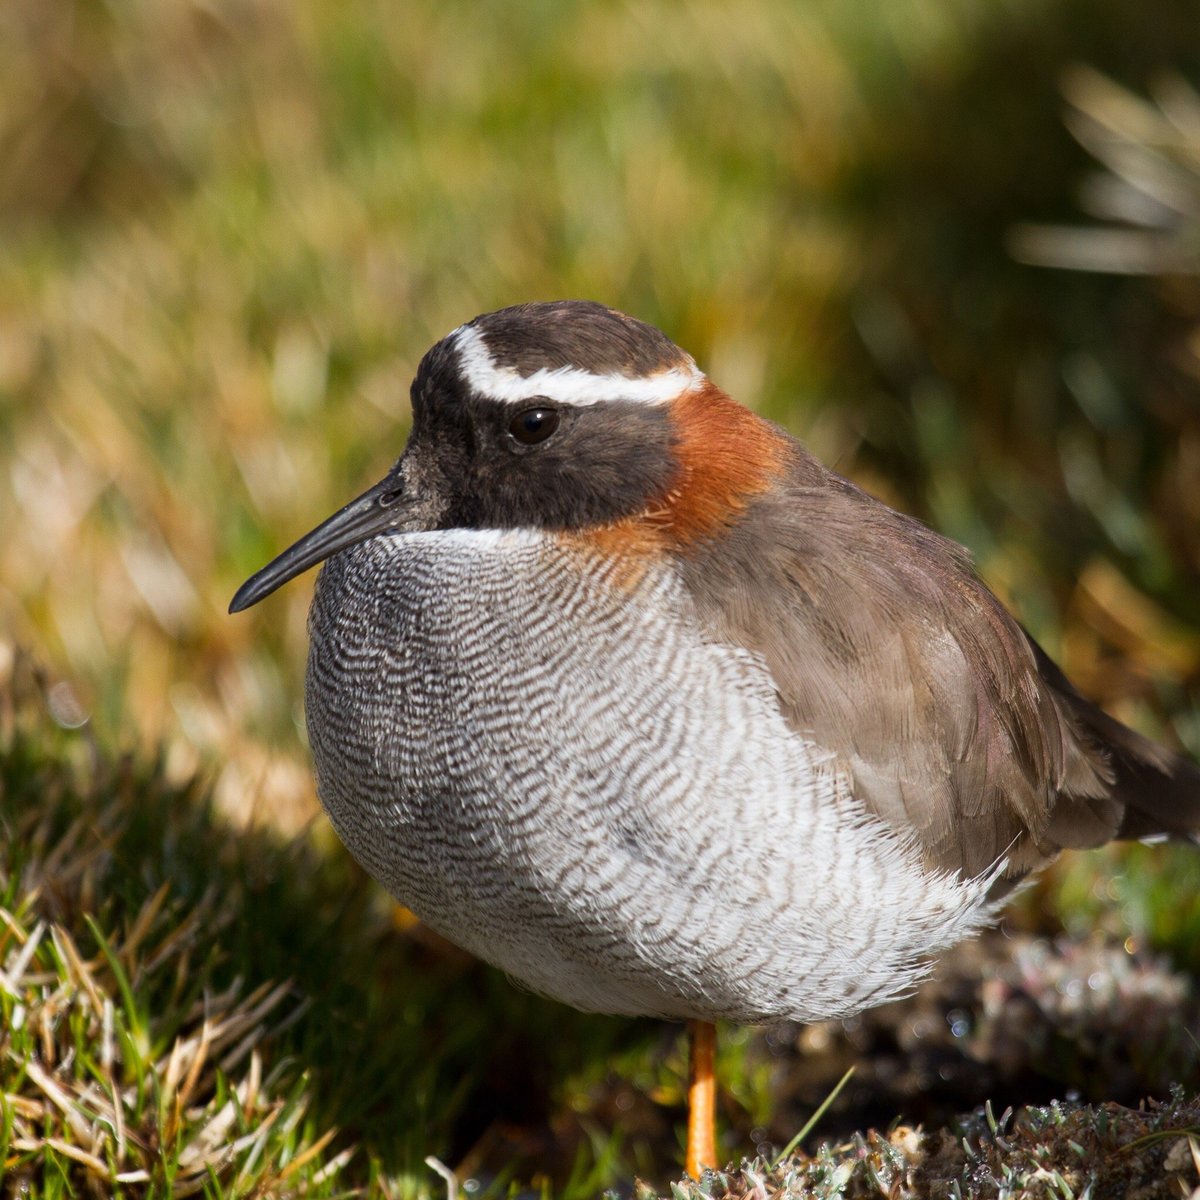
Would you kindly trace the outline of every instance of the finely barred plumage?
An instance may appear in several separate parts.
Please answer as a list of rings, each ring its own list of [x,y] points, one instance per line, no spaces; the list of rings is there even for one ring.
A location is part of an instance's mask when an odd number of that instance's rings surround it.
[[[828,754],[786,728],[763,663],[739,649],[703,641],[684,588],[670,566],[656,566],[630,593],[607,561],[541,533],[448,531],[378,538],[337,554],[322,571],[312,611],[307,712],[321,798],[343,841],[390,891],[441,933],[539,991],[589,1011],[747,1021],[822,1018],[878,1003],[911,984],[923,956],[968,934],[985,915],[986,880],[968,884],[923,872],[918,855],[856,805]]]

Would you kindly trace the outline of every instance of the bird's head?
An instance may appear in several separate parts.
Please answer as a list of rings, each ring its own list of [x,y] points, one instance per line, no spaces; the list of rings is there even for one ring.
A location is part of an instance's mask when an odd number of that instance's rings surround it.
[[[458,527],[488,529],[534,528],[596,540],[609,552],[662,553],[680,550],[728,530],[753,496],[769,489],[783,470],[790,446],[785,436],[719,391],[689,356],[656,328],[592,301],[564,301],[514,306],[478,317],[449,334],[424,356],[412,386],[413,425],[406,449],[384,479],[301,539],[246,582],[232,600],[232,613],[251,606],[306,569],[369,537]]]

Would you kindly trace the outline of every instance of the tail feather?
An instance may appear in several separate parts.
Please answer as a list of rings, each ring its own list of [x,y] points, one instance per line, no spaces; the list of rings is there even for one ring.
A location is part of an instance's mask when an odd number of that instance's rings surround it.
[[[1200,846],[1200,768],[1178,755],[1169,752],[1096,710],[1091,720],[1084,718],[1088,727],[1094,730],[1109,753],[1115,776],[1114,795],[1124,806],[1124,815],[1117,836],[1122,839],[1139,839],[1164,835],[1191,840]]]
[[[1111,796],[1124,810],[1115,837],[1130,840],[1165,836],[1190,840],[1200,845],[1200,766],[1158,744],[1117,721],[1080,695],[1053,661],[1031,640],[1042,676],[1066,702],[1067,709],[1088,738],[1104,753],[1113,777]]]

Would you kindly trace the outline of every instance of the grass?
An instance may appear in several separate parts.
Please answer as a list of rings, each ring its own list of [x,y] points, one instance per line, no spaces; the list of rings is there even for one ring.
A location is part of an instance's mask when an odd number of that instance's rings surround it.
[[[1136,19],[1123,4],[903,4],[866,20],[850,0],[799,8],[763,0],[731,27],[718,9],[526,4],[480,18],[474,4],[411,4],[395,19],[368,3],[59,5],[8,4],[0,55],[10,101],[0,113],[0,142],[13,164],[0,190],[0,504],[13,516],[0,549],[6,623],[72,679],[82,708],[107,736],[167,744],[177,778],[218,763],[221,802],[238,811],[255,802],[293,831],[314,811],[299,729],[307,584],[291,586],[266,611],[230,621],[223,610],[236,585],[269,556],[382,473],[404,444],[407,383],[424,348],[467,316],[520,298],[597,295],[664,326],[731,391],[802,433],[820,455],[973,547],[986,573],[1087,690],[1151,731],[1200,749],[1194,717],[1200,649],[1192,618],[1200,557],[1195,481],[1194,340],[1200,302],[1187,280],[1106,279],[1016,265],[1004,248],[1017,223],[1070,216],[1086,160],[1061,125],[1060,72],[1081,57],[1142,85],[1158,68],[1200,62],[1189,6],[1158,0],[1153,21]],[[492,60],[520,70],[487,84]]]
[[[906,1127],[856,1136],[845,1144],[826,1146],[807,1160],[743,1162],[739,1169],[709,1175],[700,1187],[685,1184],[672,1190],[673,1200],[749,1200],[753,1198],[803,1196],[818,1200],[843,1200],[848,1197],[943,1197],[959,1200],[985,1196],[1005,1200],[1091,1200],[1103,1196],[1188,1196],[1200,1167],[1200,1108],[1177,1093],[1166,1103],[1131,1112],[1114,1105],[1095,1107],[1057,1104],[1025,1108],[1016,1119],[1010,1109],[997,1119],[989,1106],[981,1108],[955,1128],[925,1134]]]
[[[452,1162],[471,1196],[499,1196],[521,1187],[578,1200],[636,1176],[662,1181],[681,1102],[682,1036],[651,1024],[589,1018],[524,995],[491,972],[395,927],[392,911],[344,858],[264,831],[235,830],[215,812],[202,785],[172,785],[160,760],[110,756],[85,731],[64,729],[53,720],[47,679],[19,653],[0,682],[0,1170],[9,1193],[38,1198],[78,1196],[430,1196],[440,1194],[442,1162]],[[793,1194],[820,1196],[896,1195],[1081,1195],[1089,1184],[1186,1180],[1193,1161],[1173,1148],[1197,1136],[1198,1109],[1179,1089],[1166,1106],[1133,1112],[1116,1104],[1029,1106],[996,1122],[990,1106],[953,1127],[825,1137],[808,1160],[770,1153],[695,1185],[671,1185],[675,1197]],[[1184,1012],[1171,977],[1146,974],[1145,960],[1113,984],[1127,1004],[1065,1011],[1069,1039],[1112,1057],[1102,1088],[1135,1039],[1145,1060],[1172,1044]],[[763,1072],[762,1041],[732,1030],[722,1046],[723,1120],[749,1150],[748,1124],[771,1120],[780,1100],[779,1061]],[[1065,1080],[1083,1059],[1055,1034],[1053,1014],[1073,970],[1068,958],[1042,974],[1026,965],[1027,999],[1041,1005],[1051,1042],[1035,1053]],[[974,1053],[987,1062],[984,1037],[1004,1041],[1005,1012],[993,1004],[979,1019]],[[1170,1069],[1196,1077],[1196,1056],[1175,1048]]]
[[[561,1039],[563,1053],[539,1052],[551,1068],[564,1066],[581,1017],[518,992],[491,972],[400,935],[374,888],[343,859],[261,833],[234,830],[217,818],[203,789],[167,783],[160,761],[110,760],[83,734],[56,729],[26,661],[17,659],[15,677],[4,681],[0,735],[0,898],[3,1028],[3,1169],[31,1195],[106,1194],[103,1185],[133,1187],[133,1194],[334,1194],[344,1187],[343,1168],[358,1146],[354,1184],[388,1196],[427,1195],[434,1182],[423,1159],[438,1153],[456,1161],[507,1104],[511,1118],[532,1077],[518,1066],[542,1035]],[[596,1055],[607,1055],[621,1031],[614,1027],[582,1041]],[[496,1071],[513,1071],[513,1080],[486,1077]]]
[[[0,1157],[10,1189],[50,1197],[134,1191],[140,1194],[243,1194],[256,1182],[286,1190],[287,1179],[315,1186],[337,1177],[338,1160],[302,1169],[329,1140],[305,1121],[305,1079],[281,1086],[276,1069],[264,1072],[261,1044],[301,1014],[288,983],[249,985],[219,978],[217,940],[243,917],[220,899],[219,879],[190,904],[171,883],[149,888],[129,855],[140,858],[135,827],[155,803],[183,804],[185,796],[158,792],[152,775],[92,759],[93,775],[57,756],[64,748],[43,728],[29,726],[28,699],[5,690],[3,843],[0,953],[5,958],[0,1000],[5,1035],[0,1077],[4,1094]]]
[[[1145,276],[1056,271],[1012,258],[1101,267],[1105,246],[1063,226],[1115,226],[1113,176],[1132,158],[1175,199],[1195,195],[1187,95],[1165,72],[1200,80],[1200,33],[1191,4],[1161,0],[1135,11],[1123,0],[909,0],[881,9],[846,0],[715,5],[478,4],[223,0],[114,4],[13,0],[0,11],[0,224],[0,628],[51,666],[52,686],[4,736],[5,970],[32,946],[2,1003],[26,1017],[5,1077],[7,1165],[37,1195],[144,1170],[131,1195],[198,1181],[213,1194],[362,1187],[391,1195],[432,1195],[429,1153],[502,1192],[508,1178],[578,1197],[635,1174],[666,1178],[681,1094],[680,1041],[657,1027],[586,1019],[522,995],[397,918],[338,849],[316,811],[299,712],[308,585],[300,582],[237,621],[224,608],[243,577],[382,472],[402,447],[408,378],[426,345],[474,313],[525,298],[592,295],[661,324],[733,393],[792,428],[838,468],[971,546],[985,574],[1086,692],[1153,736],[1200,754],[1200,409],[1200,285],[1190,269],[1197,211],[1181,201],[1135,239]],[[1014,922],[1042,933],[1103,934],[1163,953],[1194,976],[1200,937],[1196,859],[1185,851],[1125,849],[1067,861],[1024,896]],[[743,1145],[787,1142],[848,1064],[797,1092],[779,1086],[784,1061],[751,1032],[728,1030],[721,1048],[727,1122]],[[1111,168],[1081,217],[1077,188],[1097,166]],[[59,1100],[23,1070],[35,1046]],[[107,1175],[44,1142],[51,1137],[103,1162]],[[1126,193],[1117,213],[1147,212],[1147,196]],[[1114,92],[1081,62],[1132,90]]]

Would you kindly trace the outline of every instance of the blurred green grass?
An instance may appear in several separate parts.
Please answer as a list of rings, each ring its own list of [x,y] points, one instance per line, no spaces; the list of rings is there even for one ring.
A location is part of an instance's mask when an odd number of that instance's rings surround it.
[[[1023,221],[1078,221],[1077,186],[1094,165],[1062,125],[1064,72],[1084,61],[1142,94],[1167,70],[1200,81],[1200,27],[1193,3],[1163,0],[908,0],[881,8],[847,0],[610,4],[228,0],[9,2],[0,18],[0,624],[71,682],[57,709],[66,725],[86,713],[106,745],[160,747],[170,780],[209,771],[222,817],[298,833],[315,814],[299,709],[309,582],[296,583],[246,618],[224,615],[233,588],[272,554],[382,473],[404,444],[408,379],[426,346],[475,313],[524,299],[593,296],[661,325],[737,397],[786,424],[842,471],[971,546],[986,576],[1087,693],[1150,734],[1200,753],[1200,287],[1195,276],[1117,277],[1031,268],[1008,254],[1009,232]],[[1071,862],[1039,890],[1028,920],[1049,922],[1130,859]],[[1157,858],[1129,870],[1156,899],[1145,920],[1156,929],[1166,903]],[[1198,916],[1152,938],[1194,965]]]
[[[1200,666],[1194,599],[1200,563],[1195,281],[1116,280],[1031,269],[1007,257],[1004,237],[1014,222],[1069,214],[1085,159],[1060,124],[1060,71],[1081,56],[1141,82],[1161,67],[1194,68],[1200,41],[1189,5],[1158,3],[1151,22],[1117,4],[904,4],[868,14],[848,0],[804,7],[762,2],[731,18],[717,5],[285,5],[262,2],[42,6],[29,0],[5,6],[0,54],[3,73],[0,281],[0,502],[10,515],[0,557],[4,620],[86,687],[85,706],[103,728],[172,741],[181,774],[206,754],[230,761],[223,794],[295,791],[306,585],[295,586],[251,619],[226,620],[224,602],[247,572],[382,471],[404,443],[407,381],[424,347],[474,313],[524,298],[597,296],[664,326],[734,394],[787,423],[843,469],[967,543],[1035,630],[1103,700],[1169,738],[1171,715],[1193,709]],[[1117,611],[1091,612],[1093,570],[1116,571]],[[1146,621],[1123,628],[1128,599]],[[1146,643],[1168,640],[1173,654],[1146,653]],[[1186,719],[1174,734],[1199,743]]]

